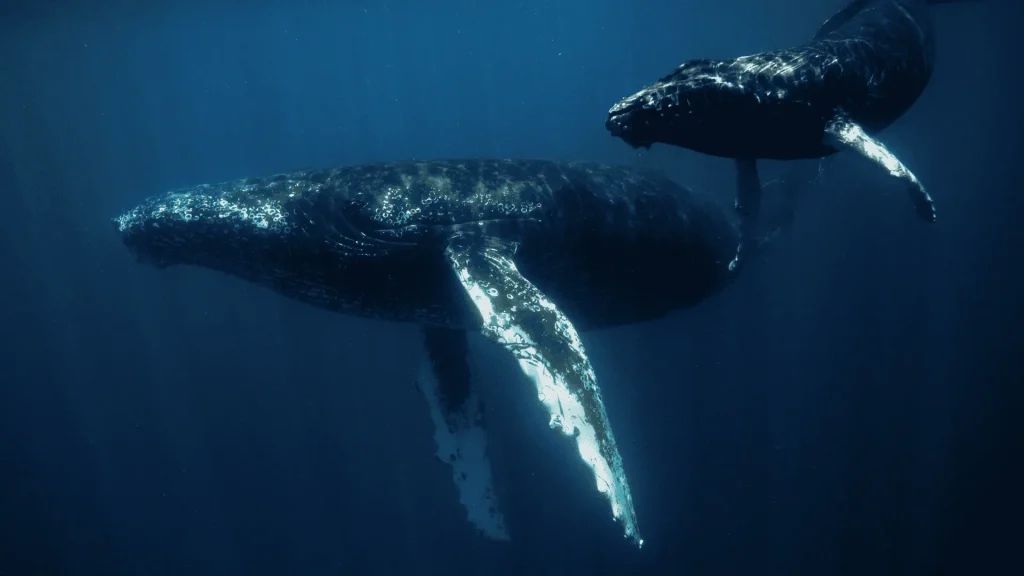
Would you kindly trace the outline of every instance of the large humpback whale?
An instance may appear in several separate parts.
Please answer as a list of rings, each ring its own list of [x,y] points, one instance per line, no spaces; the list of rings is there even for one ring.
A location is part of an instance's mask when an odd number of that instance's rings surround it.
[[[736,276],[727,266],[739,237],[731,212],[657,174],[598,164],[527,160],[468,160],[402,162],[299,172],[192,187],[155,197],[114,219],[124,244],[141,260],[162,267],[184,265],[207,267],[262,285],[282,295],[339,313],[422,325],[429,361],[423,388],[437,429],[438,456],[450,464],[470,521],[489,538],[508,538],[491,482],[480,403],[468,385],[466,331],[479,331],[511,353],[534,385],[553,427],[574,438],[579,453],[628,538],[642,545],[627,477],[591,365],[578,332],[655,319],[703,300]]]
[[[883,168],[906,187],[917,213],[926,221],[935,221],[934,202],[918,179],[874,136],[899,118],[919,98],[932,76],[935,58],[935,43],[929,5],[973,0],[853,0],[821,26],[813,38],[803,45],[725,60],[699,59],[684,62],[676,70],[616,104],[609,110],[606,126],[611,133],[634,147],[649,147],[655,143],[671,144],[711,155],[737,159],[741,187],[737,192],[737,211],[743,221],[752,222],[757,216],[760,201],[755,159],[787,160],[825,157],[843,150],[852,150]]]

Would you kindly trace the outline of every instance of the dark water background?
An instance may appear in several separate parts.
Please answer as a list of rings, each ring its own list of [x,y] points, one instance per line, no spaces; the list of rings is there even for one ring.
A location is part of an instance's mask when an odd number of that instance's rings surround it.
[[[917,105],[882,138],[923,179],[938,202],[939,221],[931,227],[917,220],[902,191],[855,157],[841,156],[802,208],[794,232],[738,283],[701,306],[663,321],[585,335],[620,442],[647,546],[630,549],[567,443],[548,430],[530,386],[502,353],[475,337],[473,367],[490,406],[492,460],[514,542],[500,546],[474,536],[456,499],[448,468],[433,458],[432,424],[415,384],[416,329],[327,314],[209,271],[140,267],[120,244],[108,219],[146,196],[184,185],[304,168],[420,157],[519,156],[608,161],[660,169],[686,184],[730,200],[731,163],[665,147],[638,154],[604,132],[605,111],[617,100],[691,56],[731,56],[804,41],[842,1],[787,0],[489,2],[485,1],[7,2],[0,15],[0,575],[417,574],[1013,574],[1020,568],[1024,357],[1021,261],[1022,239],[1020,73],[1022,4],[1011,0],[934,9],[941,53],[934,79]]]

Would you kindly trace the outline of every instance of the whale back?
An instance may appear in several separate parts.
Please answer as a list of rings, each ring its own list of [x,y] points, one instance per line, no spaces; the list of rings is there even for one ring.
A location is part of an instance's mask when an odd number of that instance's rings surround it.
[[[600,164],[525,160],[468,159],[391,163],[299,172],[193,187],[152,198],[114,220],[125,244],[141,259],[161,267],[184,265],[210,268],[269,288],[285,296],[343,314],[448,327],[473,328],[479,321],[442,256],[448,239],[464,232],[512,241],[517,245],[516,264],[583,329],[643,321],[692,305],[723,286],[737,233],[729,210],[656,174]]]

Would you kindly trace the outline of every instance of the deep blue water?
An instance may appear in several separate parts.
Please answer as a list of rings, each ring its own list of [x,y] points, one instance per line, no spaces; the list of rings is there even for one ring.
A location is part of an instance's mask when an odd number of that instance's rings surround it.
[[[939,221],[931,227],[915,219],[902,191],[856,158],[841,155],[800,210],[794,231],[737,283],[696,308],[657,322],[585,335],[629,474],[646,547],[631,549],[566,441],[548,430],[531,388],[512,361],[481,338],[472,339],[473,370],[489,406],[492,460],[513,542],[484,542],[466,524],[446,467],[433,457],[432,423],[414,382],[420,338],[414,328],[328,314],[210,271],[139,266],[121,244],[108,218],[148,196],[174,187],[316,166],[455,156],[533,157],[605,161],[657,169],[688,185],[731,202],[732,163],[665,146],[638,153],[607,134],[602,123],[608,106],[689,57],[738,55],[802,41],[843,2],[802,0],[482,2],[363,1],[213,2],[19,2],[0,11],[0,575],[523,574],[1010,574],[1020,570],[1024,380],[1021,159],[1024,118],[1019,112],[1022,3],[1011,0],[935,8],[940,54],[935,77],[921,100],[882,137],[928,186],[938,205]]]

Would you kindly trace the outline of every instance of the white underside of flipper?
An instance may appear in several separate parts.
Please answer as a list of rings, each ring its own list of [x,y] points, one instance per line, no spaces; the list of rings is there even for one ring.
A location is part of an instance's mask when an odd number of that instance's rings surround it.
[[[424,354],[421,359],[417,383],[429,404],[431,417],[435,427],[434,437],[438,447],[437,457],[451,467],[460,502],[466,510],[469,522],[486,537],[498,541],[510,541],[493,484],[493,476],[490,462],[487,456],[487,442],[486,431],[481,422],[482,416],[479,397],[475,393],[470,395],[457,413],[446,412],[441,401],[438,383],[431,367],[429,358]]]
[[[837,112],[834,118],[829,121],[825,129],[825,140],[837,149],[850,149],[879,166],[883,167],[889,175],[902,182],[918,215],[927,222],[934,222],[936,218],[935,204],[932,198],[918,179],[902,162],[879,141],[867,134],[861,126],[851,120],[843,112]]]
[[[624,535],[640,547],[644,542],[638,530],[631,492],[594,371],[576,330],[567,317],[535,286],[520,273],[513,260],[517,244],[499,239],[458,234],[450,238],[445,256],[474,306],[480,314],[484,336],[499,344],[515,357],[522,371],[535,385],[538,398],[550,416],[549,425],[573,439],[581,459],[593,473],[597,489],[609,502],[613,518],[622,523]]]

